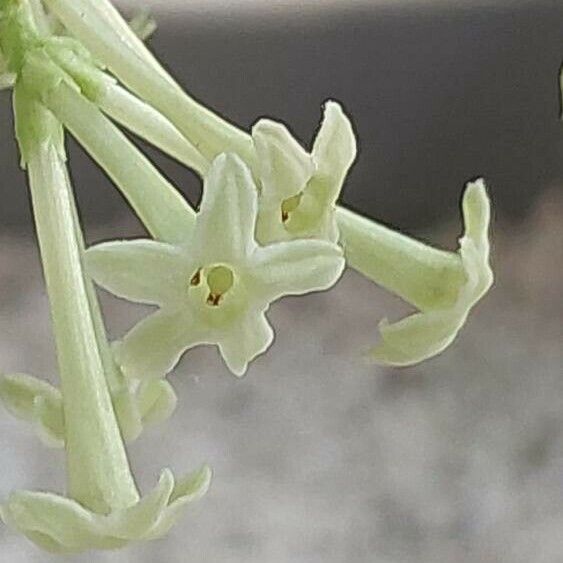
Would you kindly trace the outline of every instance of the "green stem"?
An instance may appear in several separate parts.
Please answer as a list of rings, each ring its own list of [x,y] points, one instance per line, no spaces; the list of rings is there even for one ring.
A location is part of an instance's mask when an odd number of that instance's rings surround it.
[[[80,245],[76,235],[76,224],[66,168],[59,149],[49,140],[58,137],[57,132],[46,138],[38,138],[34,149],[27,148],[27,166],[37,232],[51,309],[60,372],[65,420],[65,442],[70,496],[88,508],[100,514],[134,505],[139,497],[129,466],[125,449],[114,412],[97,341],[82,267]],[[27,97],[27,93],[16,86],[15,96],[20,130],[26,128],[26,112],[22,112],[26,105],[35,105],[31,119],[42,119],[42,129],[47,130],[59,127],[50,114]],[[36,123],[28,123],[30,131],[36,128]]]
[[[143,154],[99,109],[96,105],[86,99],[65,79],[56,79],[62,72],[45,54],[37,53],[28,57],[23,72],[23,77],[27,86],[34,89],[43,102],[71,132],[116,184],[151,234],[157,239],[169,242],[179,242],[189,237],[193,224],[195,213],[184,198]],[[49,82],[49,88],[41,88],[40,84]]]
[[[98,348],[111,395],[121,389],[126,384],[125,379],[118,367],[114,359],[112,351],[108,340],[107,333],[98,297],[93,282],[85,272],[84,281]],[[85,248],[84,236],[81,227],[75,198],[72,190],[69,190],[69,202],[73,215],[74,220],[75,234],[82,262],[84,254]],[[65,166],[64,172],[66,177],[66,186],[71,185],[67,170]]]
[[[434,248],[339,206],[337,210],[337,219],[340,232],[340,241],[344,249],[348,265],[355,269],[379,285],[391,291],[422,310],[451,305],[456,301],[459,288],[466,279],[460,257],[455,253]]]
[[[149,142],[183,164],[192,169],[202,177],[206,174],[209,163],[174,125],[159,112],[150,105],[142,101],[118,85],[112,84],[105,89],[104,93],[92,101],[113,119],[143,139]]]
[[[76,37],[126,85],[165,116],[186,136],[205,158],[212,162],[216,155],[227,150],[236,150],[248,164],[254,160],[254,153],[250,136],[212,112],[185,94],[135,34],[113,6],[109,0],[45,0],[48,6],[72,33]]]

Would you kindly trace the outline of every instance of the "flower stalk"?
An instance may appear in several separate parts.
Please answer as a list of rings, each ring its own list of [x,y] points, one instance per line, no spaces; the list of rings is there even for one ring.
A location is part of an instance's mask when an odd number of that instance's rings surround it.
[[[27,166],[37,232],[46,282],[50,300],[62,389],[65,426],[65,445],[70,496],[87,508],[98,513],[106,513],[131,506],[139,500],[114,412],[97,341],[84,277],[68,178],[63,160],[61,147],[51,141],[61,137],[58,124],[22,89],[16,87],[15,98],[19,135],[24,137],[25,151],[23,155]],[[49,137],[35,140],[25,131],[34,128],[39,120]],[[31,125],[26,121],[29,114],[35,118]]]

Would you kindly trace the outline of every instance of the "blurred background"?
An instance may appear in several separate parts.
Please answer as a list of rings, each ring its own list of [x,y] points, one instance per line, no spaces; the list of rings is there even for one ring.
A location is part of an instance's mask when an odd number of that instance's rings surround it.
[[[398,318],[407,307],[351,271],[332,292],[278,302],[269,315],[278,332],[275,346],[255,363],[241,382],[227,372],[214,348],[191,350],[171,378],[181,401],[171,422],[148,431],[129,450],[143,491],[154,485],[160,467],[170,465],[177,474],[209,461],[216,473],[211,491],[163,541],[110,554],[89,554],[66,559],[79,562],[350,563],[563,562],[563,300],[563,125],[559,119],[558,71],[563,57],[563,5],[557,2],[345,0],[267,2],[258,0],[169,2],[150,2],[160,26],[150,44],[192,94],[245,128],[263,115],[284,120],[307,146],[318,125],[323,100],[340,100],[354,120],[362,150],[343,193],[345,202],[364,213],[435,244],[454,249],[460,231],[458,201],[466,180],[485,176],[495,205],[493,244],[497,283],[475,310],[457,342],[437,359],[409,369],[388,369],[366,364],[360,353],[376,340],[381,317]],[[0,94],[0,194],[0,364],[3,372],[22,371],[55,380],[56,370],[48,313],[23,174],[18,170],[8,92]],[[27,426],[0,410],[0,499],[19,488],[64,490],[63,455],[43,448]],[[144,232],[105,177],[71,141],[71,164],[89,241],[136,235]],[[57,561],[1,526],[0,560],[18,563]],[[110,332],[117,338],[145,311],[103,294]],[[149,149],[150,154],[194,202],[201,189],[195,176]]]

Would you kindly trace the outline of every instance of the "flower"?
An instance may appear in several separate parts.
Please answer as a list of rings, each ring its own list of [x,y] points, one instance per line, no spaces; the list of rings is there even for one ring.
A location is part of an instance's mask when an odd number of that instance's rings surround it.
[[[490,246],[488,236],[490,217],[490,203],[483,180],[479,180],[468,184],[463,197],[462,206],[466,232],[459,242],[458,261],[463,273],[462,281],[456,287],[456,296],[451,304],[426,308],[398,322],[391,324],[384,318],[380,324],[381,341],[371,352],[376,360],[389,365],[404,366],[417,363],[440,353],[451,344],[466,321],[470,311],[489,289],[493,282],[493,275],[489,262]],[[421,288],[426,283],[421,280]],[[444,287],[444,292],[452,289]],[[444,284],[449,284],[446,278]]]
[[[97,283],[119,296],[137,302],[159,305],[159,310],[134,327],[116,346],[116,358],[126,376],[141,378],[159,377],[169,372],[187,349],[202,344],[216,344],[230,370],[239,377],[244,374],[250,361],[269,347],[273,339],[273,331],[265,316],[270,303],[285,295],[298,295],[329,288],[338,280],[344,268],[342,252],[338,246],[327,241],[305,240],[277,243],[263,248],[256,243],[254,235],[257,213],[257,191],[248,168],[237,155],[223,154],[214,161],[205,182],[203,199],[189,240],[175,245],[151,240],[122,241],[105,243],[90,248],[86,254],[88,269]]]
[[[324,111],[324,118],[317,135],[311,153],[307,153],[294,138],[285,125],[268,119],[260,119],[252,128],[252,138],[256,154],[256,172],[260,182],[259,212],[257,227],[257,239],[264,244],[275,241],[303,238],[316,238],[333,242],[338,241],[338,230],[334,212],[345,178],[357,155],[355,135],[350,121],[339,104],[334,101],[327,101]]]
[[[170,470],[164,470],[161,474],[158,484],[153,491],[131,506],[114,510],[108,514],[102,514],[89,510],[75,500],[50,493],[31,491],[15,491],[0,509],[0,516],[6,524],[22,533],[37,545],[48,551],[56,553],[74,553],[94,549],[117,549],[134,541],[158,539],[165,535],[179,518],[184,507],[202,497],[208,489],[211,478],[211,470],[206,466],[176,483]]]

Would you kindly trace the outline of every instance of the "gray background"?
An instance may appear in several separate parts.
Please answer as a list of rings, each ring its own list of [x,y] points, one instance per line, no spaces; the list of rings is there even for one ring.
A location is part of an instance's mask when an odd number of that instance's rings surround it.
[[[458,200],[464,182],[477,174],[487,177],[495,204],[494,257],[498,284],[475,311],[457,343],[441,356],[415,368],[392,370],[365,364],[360,352],[374,342],[380,317],[398,318],[407,308],[351,271],[332,292],[276,303],[269,315],[278,332],[275,346],[254,364],[241,382],[227,373],[214,349],[200,348],[189,353],[171,378],[180,398],[179,409],[168,424],[148,431],[129,451],[143,491],[152,486],[162,466],[171,466],[177,475],[207,461],[216,469],[212,490],[163,541],[114,553],[67,558],[77,562],[127,561],[283,563],[288,562],[532,562],[563,562],[563,389],[561,344],[563,127],[559,121],[557,74],[563,55],[563,8],[555,2],[520,4],[491,3],[487,8],[454,2],[438,6],[332,3],[331,10],[263,10],[182,12],[168,9],[151,44],[192,93],[245,127],[264,114],[287,121],[306,144],[317,126],[322,101],[330,96],[343,102],[356,123],[362,151],[346,188],[345,199],[353,207],[434,243],[452,247],[459,233]],[[0,358],[2,371],[24,371],[53,379],[56,374],[46,299],[34,243],[24,179],[18,170],[9,117],[9,95],[0,95],[0,163],[3,173],[0,210]],[[64,489],[62,454],[44,449],[26,427],[0,410],[1,498],[18,488]],[[71,146],[72,165],[89,240],[142,233],[116,192],[81,152]],[[0,528],[0,560],[19,563],[56,561],[4,527]],[[144,311],[103,294],[112,335],[121,335]],[[193,174],[158,156],[157,161],[194,201],[200,188]]]

